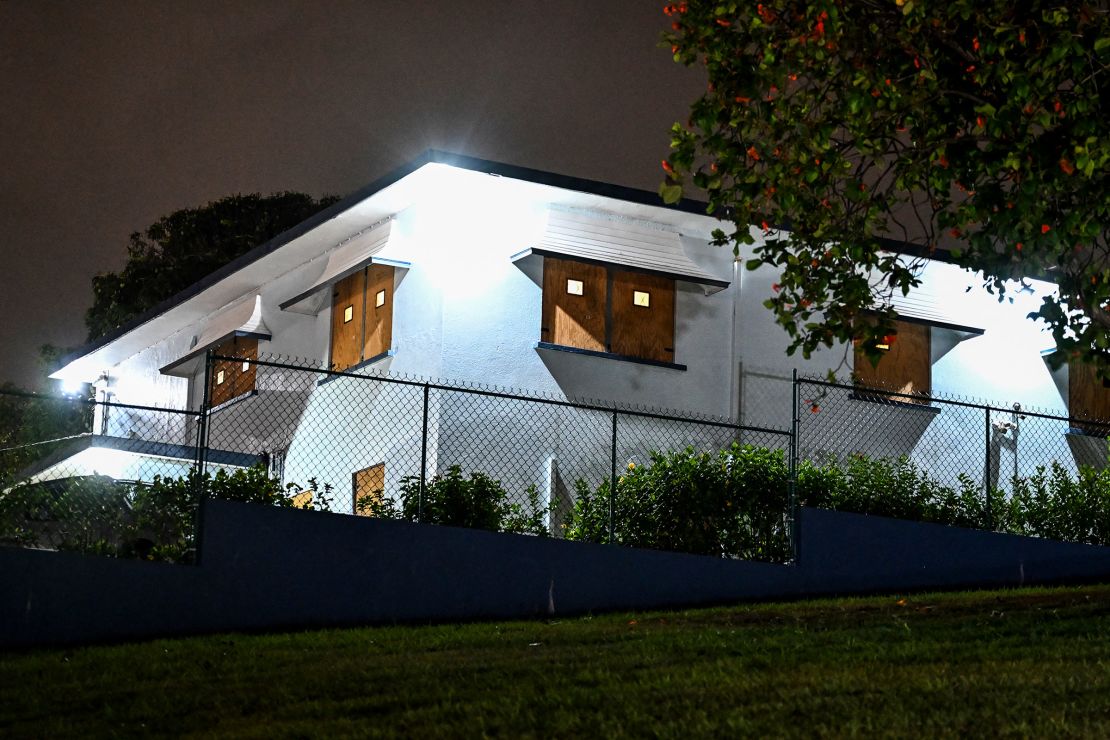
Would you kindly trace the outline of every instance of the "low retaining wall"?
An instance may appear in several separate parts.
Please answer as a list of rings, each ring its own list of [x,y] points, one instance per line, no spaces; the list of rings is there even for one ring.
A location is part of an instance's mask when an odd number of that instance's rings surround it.
[[[1110,580],[1110,549],[813,509],[802,509],[799,521],[801,556],[798,566],[767,564],[231,503],[212,500],[206,504],[202,564],[181,566],[0,547],[0,645],[7,647],[120,640],[222,631],[276,629],[382,623],[536,617],[616,610],[719,604],[774,598],[1101,580]]]

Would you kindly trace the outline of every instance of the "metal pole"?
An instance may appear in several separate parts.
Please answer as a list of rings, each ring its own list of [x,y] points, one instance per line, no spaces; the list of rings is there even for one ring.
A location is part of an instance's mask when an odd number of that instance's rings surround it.
[[[993,519],[991,507],[991,434],[990,408],[984,408],[984,439],[985,443],[984,448],[985,455],[984,472],[984,507],[985,521],[987,529],[993,529]]]
[[[799,384],[797,368],[793,368],[792,373],[792,395],[791,426],[788,492],[789,498],[789,535],[793,562],[797,564],[799,557],[799,542],[797,522],[798,516],[798,507],[796,487],[798,448],[799,417],[798,413],[799,397]]]
[[[194,563],[200,565],[202,552],[202,539],[206,492],[205,478],[207,461],[208,433],[208,415],[211,403],[211,382],[213,362],[213,352],[210,348],[206,353],[201,406],[198,420],[195,471],[195,488],[197,507],[194,526]]]
[[[428,432],[429,398],[430,389],[429,384],[425,383],[423,387],[423,411],[420,476],[418,506],[418,516],[417,521],[423,521],[424,515],[424,504],[426,489],[427,450]]]
[[[614,409],[612,416],[611,455],[611,474],[609,496],[609,522],[608,541],[611,545],[614,541],[615,523],[615,498],[617,483],[617,411]]]

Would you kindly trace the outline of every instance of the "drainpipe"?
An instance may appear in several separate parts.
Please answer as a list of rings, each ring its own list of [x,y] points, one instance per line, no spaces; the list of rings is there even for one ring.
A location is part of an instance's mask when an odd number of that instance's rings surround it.
[[[737,328],[739,321],[738,315],[740,308],[741,284],[741,276],[740,269],[741,259],[738,254],[734,259],[732,265],[732,307],[730,331],[730,365],[729,418],[733,411],[738,422],[742,423],[740,404],[743,400],[740,396],[740,389],[741,375],[739,359],[737,355]]]

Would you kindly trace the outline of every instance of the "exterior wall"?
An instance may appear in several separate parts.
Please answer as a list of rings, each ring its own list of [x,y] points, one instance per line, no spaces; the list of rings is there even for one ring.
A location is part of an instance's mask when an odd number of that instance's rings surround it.
[[[675,359],[685,370],[538,348],[543,278],[525,264],[512,264],[510,257],[539,243],[549,203],[506,186],[502,178],[483,178],[473,188],[433,191],[395,216],[390,250],[412,263],[395,271],[393,355],[359,371],[524,389],[556,398],[589,399],[729,418],[760,427],[789,429],[792,410],[791,370],[814,376],[838,367],[843,378],[851,372],[852,354],[845,345],[820,351],[808,360],[784,354],[788,339],[762,305],[778,275],[774,269],[738,270],[730,249],[709,245],[710,222],[680,240],[688,258],[732,285],[709,296],[699,286],[679,281],[676,287]],[[352,472],[385,461],[387,489],[395,494],[403,476],[417,473],[423,400],[401,387],[338,378],[318,386],[321,376],[259,367],[256,394],[214,412],[210,436],[212,447],[256,454],[286,452],[285,479],[301,484],[311,476],[349,497]],[[500,477],[512,494],[536,484],[547,498],[565,500],[578,477],[595,483],[607,474],[611,423],[596,413],[530,407],[524,412],[505,401],[441,394],[430,398],[428,460],[431,475],[455,464]],[[1000,304],[980,290],[964,291],[969,278],[952,266],[931,262],[924,278],[939,286],[953,313],[972,317],[987,329],[981,337],[932,328],[932,387],[936,394],[960,394],[1008,408],[1015,402],[1060,413],[1065,410],[1066,376],[1051,373],[1037,351],[1045,342],[1025,315],[1037,306],[1041,295],[1017,294],[1014,304]],[[886,456],[907,455],[927,467],[981,476],[986,455],[1003,482],[1014,468],[1013,433],[984,441],[984,420],[960,408],[913,409],[849,400],[832,413],[801,415],[802,454],[842,456],[855,452]],[[327,364],[330,307],[313,317],[277,310],[278,305],[316,278],[328,258],[322,254],[263,287],[244,286],[244,294],[261,293],[265,321],[274,338],[260,343],[259,353]],[[203,368],[190,380],[159,375],[157,370],[187,352],[205,317],[197,317],[197,323],[110,370],[109,383],[118,401],[175,408],[200,407]],[[653,446],[717,446],[729,443],[731,433],[644,420],[624,427],[617,446],[619,463],[643,461]],[[1106,456],[1086,440],[1065,437],[1066,424],[1026,421],[1015,449],[1020,474],[1050,459],[1104,461]],[[111,414],[107,434],[126,436],[147,423],[141,414]],[[188,444],[196,437],[191,424],[154,432],[172,442]],[[996,414],[990,422],[1010,421],[1010,414]],[[778,439],[741,440],[775,444]]]

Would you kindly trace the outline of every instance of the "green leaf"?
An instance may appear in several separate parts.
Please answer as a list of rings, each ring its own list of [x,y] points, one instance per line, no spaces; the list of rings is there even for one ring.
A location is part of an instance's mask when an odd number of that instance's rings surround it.
[[[664,182],[660,186],[659,193],[663,200],[667,204],[674,204],[681,200],[683,195],[683,189],[680,184],[676,184]]]

